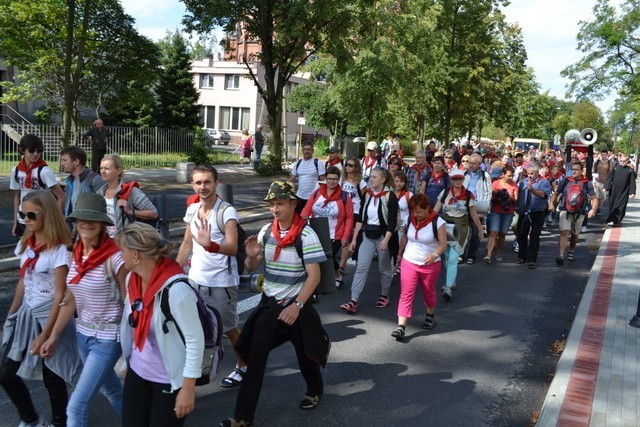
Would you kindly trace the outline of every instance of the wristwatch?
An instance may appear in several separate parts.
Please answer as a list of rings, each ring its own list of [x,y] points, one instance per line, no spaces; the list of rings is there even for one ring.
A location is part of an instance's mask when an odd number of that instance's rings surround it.
[[[294,303],[297,307],[298,309],[302,309],[304,305],[303,303],[296,299],[294,302]]]

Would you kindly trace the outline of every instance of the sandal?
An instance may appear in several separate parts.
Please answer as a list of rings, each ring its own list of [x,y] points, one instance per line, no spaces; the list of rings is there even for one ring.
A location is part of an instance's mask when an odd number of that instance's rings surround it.
[[[320,399],[320,395],[312,396],[305,395],[299,405],[301,409],[308,410],[312,409],[318,406]]]
[[[229,419],[224,420],[218,425],[221,427],[247,427],[251,425],[251,424],[243,420],[238,421],[233,418],[229,418]]]
[[[566,254],[566,259],[570,261],[574,260],[574,252],[572,251],[568,251],[567,256]]]
[[[432,329],[435,325],[435,317],[436,316],[427,314],[424,322],[422,325],[422,329]]]
[[[357,302],[353,300],[350,300],[349,302],[342,304],[339,308],[353,314],[357,312]]]
[[[234,387],[239,386],[243,378],[243,376],[246,372],[239,368],[235,368],[228,376],[224,378],[220,381],[220,385],[225,388],[230,388]]]
[[[405,334],[405,328],[402,326],[398,326],[397,329],[392,332],[391,335],[393,337],[398,341],[400,341],[404,340]]]
[[[387,307],[390,303],[388,296],[384,295],[380,295],[380,296],[376,303],[376,307],[379,308],[383,308]]]
[[[344,280],[341,278],[337,279],[335,279],[335,285],[337,289],[341,289],[344,285]]]

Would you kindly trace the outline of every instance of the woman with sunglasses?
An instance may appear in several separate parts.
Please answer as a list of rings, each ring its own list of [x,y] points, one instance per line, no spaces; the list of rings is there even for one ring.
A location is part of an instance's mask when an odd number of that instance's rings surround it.
[[[25,196],[19,216],[25,221],[25,231],[14,252],[20,259],[20,276],[4,327],[2,343],[5,347],[0,372],[0,384],[15,405],[23,426],[35,426],[44,424],[33,403],[28,389],[22,379],[32,379],[44,343],[51,334],[59,314],[65,294],[68,256],[67,248],[71,243],[69,231],[55,198],[49,190],[31,192]],[[42,365],[42,377],[50,399],[53,426],[66,426],[67,389],[66,382],[73,383],[80,367],[76,349],[73,325],[69,325],[60,336],[60,342],[68,350],[44,359]]]
[[[188,414],[194,409],[196,380],[201,377],[204,346],[204,336],[198,313],[196,294],[189,284],[187,277],[178,263],[168,257],[173,247],[150,225],[135,222],[126,226],[116,237],[116,242],[121,250],[125,268],[130,271],[126,281],[127,294],[121,327],[121,339],[123,355],[129,366],[124,382],[122,422],[124,427],[159,426],[182,426]],[[162,292],[168,292],[169,309],[176,321],[166,323],[161,307]]]
[[[348,193],[353,204],[354,220],[354,225],[359,219],[362,191],[367,185],[363,178],[362,171],[362,167],[360,162],[357,158],[349,157],[344,161],[344,170],[341,179],[341,186],[342,190]],[[339,272],[342,277],[345,273],[345,269],[348,258],[352,256],[353,253],[347,245],[341,252],[341,256],[339,268]],[[349,236],[349,241],[353,236],[353,229],[351,229]]]
[[[400,241],[404,230],[408,224],[409,214],[409,200],[414,194],[407,189],[407,176],[402,172],[398,171],[393,174],[394,184],[394,192],[398,201],[398,206],[400,214],[401,223],[399,229],[392,237],[390,243],[390,248],[392,260],[392,271],[397,275],[400,271],[400,263],[401,259],[398,255],[400,245]]]
[[[464,171],[468,170],[469,166],[469,159],[470,159],[468,155],[464,155],[461,160],[460,169]]]
[[[105,198],[107,205],[107,214],[113,223],[108,229],[110,237],[114,237],[117,232],[121,230],[128,224],[139,220],[148,221],[152,221],[158,219],[158,213],[156,208],[139,187],[138,183],[134,181],[128,182],[123,182],[124,168],[122,158],[117,154],[107,154],[103,158],[100,164],[100,174],[106,185],[98,189],[97,193]]]
[[[25,227],[25,222],[23,218],[19,217],[18,212],[23,210],[21,204],[25,196],[32,191],[49,188],[57,200],[57,203],[62,211],[64,204],[64,193],[53,171],[42,158],[44,148],[42,140],[37,135],[31,134],[26,134],[20,140],[18,151],[22,158],[18,165],[11,169],[9,189],[14,190],[14,220],[11,234],[19,238],[23,235]]]
[[[404,165],[404,164],[403,160],[399,157],[395,155],[391,155],[387,163],[387,167],[392,176],[397,172],[399,172],[403,171]]]
[[[76,238],[72,248],[70,267],[67,276],[67,289],[66,300],[50,336],[43,346],[41,353],[45,358],[67,350],[58,344],[59,336],[76,313],[76,339],[79,356],[84,364],[78,382],[71,395],[67,409],[68,422],[69,426],[88,426],[91,401],[99,389],[106,397],[120,419],[122,412],[122,385],[114,370],[114,366],[122,353],[120,342],[120,323],[122,316],[122,303],[126,271],[121,253],[107,232],[107,225],[114,225],[106,212],[106,203],[103,197],[94,193],[84,193],[79,196],[72,212],[66,219],[73,221]]]

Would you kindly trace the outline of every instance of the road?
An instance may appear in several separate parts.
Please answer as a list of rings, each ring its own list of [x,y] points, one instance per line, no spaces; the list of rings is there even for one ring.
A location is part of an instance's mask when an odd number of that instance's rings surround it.
[[[292,347],[286,344],[272,352],[254,425],[359,426],[413,426],[436,425],[459,426],[527,426],[541,406],[558,359],[552,350],[561,345],[569,329],[595,257],[602,231],[595,220],[576,250],[576,260],[558,268],[555,264],[558,231],[543,232],[538,268],[534,271],[515,264],[515,254],[506,252],[503,264],[460,266],[457,291],[451,304],[438,299],[435,329],[428,331],[420,329],[423,313],[419,297],[414,305],[414,315],[407,329],[406,343],[396,342],[390,335],[396,324],[398,285],[395,281],[391,291],[392,304],[384,310],[373,307],[379,292],[376,273],[372,271],[360,302],[360,311],[356,316],[341,313],[337,306],[349,299],[349,287],[354,267],[349,265],[346,287],[334,294],[321,296],[317,309],[333,342],[330,358],[325,373],[325,394],[319,407],[312,411],[300,411],[297,406],[305,390]],[[196,408],[187,421],[187,426],[211,426],[233,414],[236,391],[212,384],[198,389]],[[102,427],[117,425],[117,420],[103,397],[99,396],[95,401],[91,417],[91,426]],[[6,312],[16,280],[15,273],[0,276],[0,310]],[[3,425],[16,425],[19,421],[5,394],[0,392],[0,415]],[[30,381],[29,386],[34,393],[34,399],[42,408],[48,408],[44,387],[40,381]],[[228,344],[220,378],[230,371],[234,362],[231,350]],[[258,296],[242,293],[243,306],[250,306]],[[259,224],[246,227],[249,232],[255,232]],[[246,319],[248,311],[241,313],[241,322]]]

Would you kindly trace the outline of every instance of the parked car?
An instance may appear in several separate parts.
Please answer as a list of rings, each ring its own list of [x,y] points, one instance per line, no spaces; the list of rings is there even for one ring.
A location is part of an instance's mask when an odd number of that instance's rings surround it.
[[[205,131],[206,138],[206,142],[208,146],[220,145],[221,144],[228,145],[231,139],[230,135],[227,131],[220,129],[214,129],[206,128]]]

